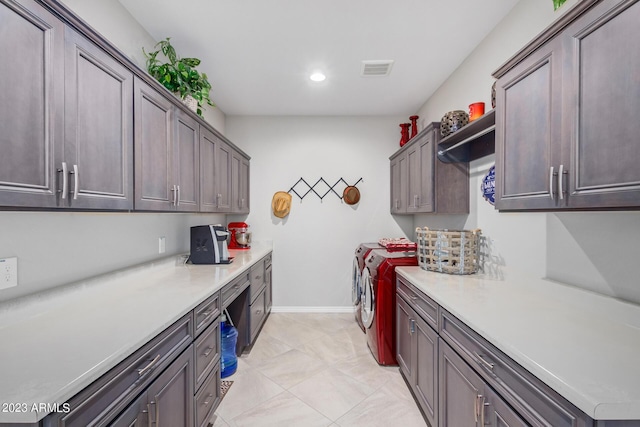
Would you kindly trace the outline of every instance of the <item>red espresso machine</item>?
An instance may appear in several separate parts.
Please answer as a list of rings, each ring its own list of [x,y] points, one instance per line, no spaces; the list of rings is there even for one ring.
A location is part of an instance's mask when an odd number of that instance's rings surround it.
[[[251,232],[248,231],[249,225],[244,222],[232,222],[228,224],[228,228],[230,235],[230,241],[228,247],[230,249],[250,249],[251,237]]]

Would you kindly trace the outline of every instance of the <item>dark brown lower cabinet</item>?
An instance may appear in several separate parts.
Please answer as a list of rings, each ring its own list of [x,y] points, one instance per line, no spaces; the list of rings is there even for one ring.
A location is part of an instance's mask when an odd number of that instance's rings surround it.
[[[147,391],[147,405],[149,413],[149,425],[160,427],[193,426],[193,390],[194,384],[193,353],[189,347],[150,386]]]
[[[440,426],[480,426],[479,404],[483,394],[484,385],[483,381],[446,343],[441,340],[439,353],[440,359],[439,379],[440,385]]]
[[[498,427],[524,427],[529,426],[488,384],[461,358],[445,342],[441,341],[440,346],[440,426],[474,426],[481,427],[487,425]]]
[[[398,292],[396,313],[397,321],[397,359],[401,372],[409,384],[416,400],[430,425],[436,426],[438,421],[438,383],[437,379],[438,367],[438,335],[411,307]]]
[[[153,382],[145,392],[133,401],[112,423],[104,424],[115,427],[121,427],[164,426],[169,427],[193,425],[193,398],[191,397],[193,388],[193,354],[190,348],[185,351]]]

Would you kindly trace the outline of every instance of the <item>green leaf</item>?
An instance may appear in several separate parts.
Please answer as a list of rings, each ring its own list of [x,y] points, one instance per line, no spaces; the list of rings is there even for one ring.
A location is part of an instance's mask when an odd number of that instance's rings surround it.
[[[553,0],[554,10],[556,10],[562,6],[566,1],[567,0]]]

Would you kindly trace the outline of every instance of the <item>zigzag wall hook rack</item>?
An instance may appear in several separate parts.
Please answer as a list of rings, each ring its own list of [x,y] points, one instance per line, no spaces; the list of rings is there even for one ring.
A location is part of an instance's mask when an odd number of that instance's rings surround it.
[[[339,178],[332,186],[323,178],[319,178],[312,186],[305,179],[301,177],[288,191],[288,193],[292,193],[299,197],[301,201],[308,195],[311,193],[315,194],[321,201],[330,193],[334,194],[341,200],[343,199],[342,195],[335,191],[335,187],[341,183],[345,184],[345,188],[349,186],[355,186],[364,180],[361,178],[352,185],[348,184],[343,178]],[[323,183],[327,189],[323,194],[316,190],[316,186]],[[301,185],[306,186],[306,191],[300,189],[296,190],[296,187]]]

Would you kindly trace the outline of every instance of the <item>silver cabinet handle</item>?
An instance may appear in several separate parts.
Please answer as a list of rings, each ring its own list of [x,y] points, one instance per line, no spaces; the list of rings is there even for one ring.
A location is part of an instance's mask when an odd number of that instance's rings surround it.
[[[174,184],[171,190],[172,194],[173,194],[173,198],[172,205],[175,206],[177,205],[177,186],[175,185]]]
[[[139,377],[143,376],[152,369],[153,369],[154,365],[157,363],[161,356],[159,353],[154,359],[143,368],[138,370]]]
[[[203,403],[204,406],[208,406],[210,402],[209,398],[213,397],[213,394],[211,393],[209,393],[207,397],[207,401],[206,399]]]
[[[395,208],[398,209],[399,209],[399,201],[397,198],[395,201]]]
[[[409,329],[411,336],[414,332],[415,334],[415,321],[414,319],[410,319],[410,329]]]
[[[563,192],[564,194],[563,187],[563,182],[564,166],[562,163],[559,168],[558,175],[558,191],[559,199],[563,201]]]
[[[477,396],[476,394],[474,405],[474,418],[476,425],[477,425],[479,417],[479,404],[480,398],[483,396],[478,394]]]
[[[179,206],[180,202],[180,187],[179,185],[175,186],[177,187],[177,201],[176,206]]]
[[[62,162],[62,168],[57,170],[58,173],[62,173],[62,182],[61,199],[66,199],[68,194],[68,179],[67,175],[68,173],[67,164],[66,162]]]
[[[553,187],[554,167],[552,166],[550,167],[549,178],[549,188],[550,196],[552,200],[555,200],[554,196]]]
[[[414,195],[414,207],[417,208],[418,206],[418,195]]]
[[[79,177],[78,168],[77,164],[73,164],[73,171],[69,172],[74,175],[74,193],[73,200],[77,200],[78,196],[79,188]]]
[[[481,355],[474,351],[474,355],[478,360],[482,366],[491,371],[493,371],[495,364],[493,363],[491,363],[484,359]]]
[[[211,353],[213,350],[213,348],[212,347],[208,347],[203,354],[203,356],[208,357]]]
[[[481,426],[484,426],[484,419],[486,412],[487,414],[487,408],[492,405],[488,402],[487,403],[486,397],[482,396],[482,411],[480,414],[480,418]]]

